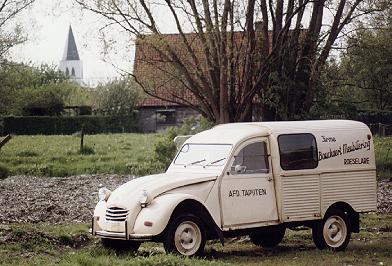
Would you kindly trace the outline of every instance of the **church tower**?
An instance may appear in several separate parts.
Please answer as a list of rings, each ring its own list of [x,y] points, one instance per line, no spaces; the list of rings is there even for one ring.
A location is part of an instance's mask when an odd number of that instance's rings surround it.
[[[82,62],[80,59],[78,51],[73,33],[71,25],[69,26],[69,30],[64,51],[63,59],[60,62],[59,69],[67,76],[72,80],[76,82],[80,85],[83,85],[83,67]]]

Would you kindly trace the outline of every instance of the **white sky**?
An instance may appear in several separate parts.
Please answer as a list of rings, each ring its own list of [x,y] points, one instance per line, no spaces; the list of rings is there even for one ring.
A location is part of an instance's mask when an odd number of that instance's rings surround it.
[[[36,65],[44,63],[57,66],[63,55],[69,25],[73,25],[72,26],[80,57],[83,62],[84,74],[85,82],[92,85],[112,79],[119,76],[116,67],[130,71],[132,70],[134,53],[133,44],[124,37],[119,37],[116,53],[111,53],[110,57],[104,63],[102,49],[103,44],[99,37],[99,28],[104,25],[101,18],[89,12],[82,12],[80,9],[73,5],[71,0],[37,0],[30,9],[23,12],[15,21],[22,24],[25,28],[29,38],[27,42],[12,49],[11,54],[12,59],[19,62],[30,62]]]
[[[85,83],[90,85],[94,85],[100,82],[104,82],[120,76],[118,68],[127,71],[132,71],[134,54],[134,46],[132,40],[128,37],[120,32],[111,32],[110,36],[113,48],[105,58],[106,62],[104,62],[103,46],[103,42],[99,35],[99,29],[106,24],[104,19],[90,12],[83,11],[70,0],[37,0],[30,9],[25,11],[14,21],[23,25],[29,35],[29,39],[25,44],[17,46],[11,50],[11,58],[16,61],[21,62],[30,62],[36,65],[44,63],[57,66],[63,55],[69,25],[72,25],[73,31],[81,60],[83,61],[83,68]],[[161,7],[160,9],[155,11],[159,13],[158,18],[158,22],[161,27],[162,32],[175,32],[175,25],[170,16],[164,16],[168,12]]]

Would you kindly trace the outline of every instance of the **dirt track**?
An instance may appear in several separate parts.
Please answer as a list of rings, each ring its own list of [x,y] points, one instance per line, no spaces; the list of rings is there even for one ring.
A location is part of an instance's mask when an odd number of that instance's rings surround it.
[[[114,189],[121,184],[131,180],[133,176],[99,175],[82,175],[63,178],[43,178],[19,176],[11,177],[0,181],[0,223],[6,224],[11,223],[22,223],[26,222],[31,223],[39,222],[62,223],[84,223],[90,221],[94,207],[97,201],[97,192],[100,186],[105,186],[110,189]],[[392,179],[378,182],[378,211],[382,213],[392,213]]]

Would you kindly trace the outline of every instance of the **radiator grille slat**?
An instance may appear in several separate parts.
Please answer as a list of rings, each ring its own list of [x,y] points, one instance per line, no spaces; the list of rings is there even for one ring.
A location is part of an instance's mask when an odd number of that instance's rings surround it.
[[[111,206],[106,209],[106,220],[111,221],[125,221],[128,215],[129,211],[128,209],[117,207]]]

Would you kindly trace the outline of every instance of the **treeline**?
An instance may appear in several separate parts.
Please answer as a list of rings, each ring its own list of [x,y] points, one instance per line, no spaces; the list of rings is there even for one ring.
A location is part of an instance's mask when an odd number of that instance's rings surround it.
[[[0,116],[60,116],[68,114],[91,114],[91,111],[98,114],[104,115],[119,116],[131,114],[141,97],[141,93],[135,83],[130,79],[123,78],[114,80],[105,84],[101,84],[94,88],[82,87],[76,83],[70,80],[53,66],[46,65],[36,66],[7,62],[0,65]],[[73,110],[76,112],[66,111],[68,110]]]
[[[344,117],[361,120],[367,123],[383,123],[392,124],[392,9],[390,6],[383,12],[381,12],[367,25],[359,23],[356,27],[355,33],[351,35],[347,42],[347,48],[342,51],[337,59],[331,59],[323,70],[320,80],[318,82],[318,92],[314,100],[314,104],[310,113],[311,117],[334,115],[343,115]]]

